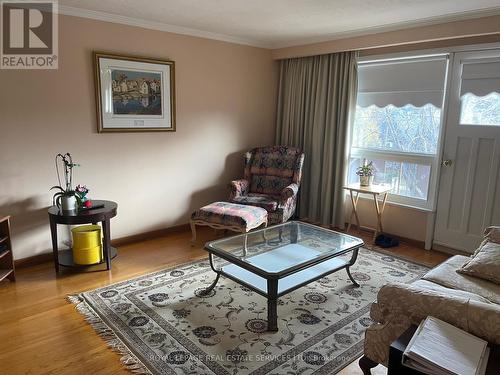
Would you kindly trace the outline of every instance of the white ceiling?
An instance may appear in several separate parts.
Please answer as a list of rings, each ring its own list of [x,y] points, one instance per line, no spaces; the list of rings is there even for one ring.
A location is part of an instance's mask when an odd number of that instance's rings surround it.
[[[283,47],[402,28],[496,14],[500,14],[500,0],[210,0],[59,0],[60,13],[106,20],[170,31],[179,33],[271,48]]]

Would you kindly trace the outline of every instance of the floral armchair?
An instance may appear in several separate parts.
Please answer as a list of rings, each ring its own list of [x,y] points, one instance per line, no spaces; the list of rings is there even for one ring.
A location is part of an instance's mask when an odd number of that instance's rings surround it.
[[[245,162],[244,179],[232,181],[230,185],[230,202],[261,207],[268,211],[268,224],[274,224],[286,222],[295,212],[298,192],[300,184],[304,159],[304,153],[297,148],[282,146],[271,146],[267,147],[255,148],[245,154]]]

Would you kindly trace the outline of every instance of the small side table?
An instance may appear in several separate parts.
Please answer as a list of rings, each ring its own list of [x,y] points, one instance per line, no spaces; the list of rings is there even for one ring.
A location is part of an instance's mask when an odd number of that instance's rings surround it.
[[[105,263],[104,261],[95,265],[78,265],[73,262],[73,258],[72,249],[59,251],[58,247],[57,230],[57,224],[69,225],[92,224],[102,223],[103,241],[103,249],[107,271],[111,269],[111,259],[116,257],[117,253],[116,249],[110,245],[111,240],[110,235],[110,219],[116,216],[117,212],[117,203],[111,201],[99,200],[92,200],[95,206],[104,204],[104,207],[93,209],[74,211],[69,212],[60,210],[57,206],[53,206],[48,209],[48,213],[50,221],[50,225],[55,269],[56,273],[59,272],[60,266],[90,271],[101,270],[105,270],[98,265]]]
[[[358,200],[360,194],[367,194],[372,195],[374,202],[377,218],[377,228],[366,228],[369,229],[374,230],[374,241],[379,232],[383,232],[382,217],[387,200],[388,194],[393,188],[387,185],[378,185],[362,186],[358,183],[354,183],[343,187],[349,191],[352,206],[352,210],[347,228],[347,232],[349,232],[352,222],[353,216],[355,216],[357,227],[361,227],[357,209]],[[378,197],[382,194],[383,198],[380,205]]]
[[[389,351],[389,358],[387,375],[425,375],[424,373],[402,365],[402,357],[405,350],[410,341],[417,329],[418,326],[412,325],[397,339],[391,344]],[[490,352],[485,375],[496,375],[500,374],[500,346],[494,345],[490,347]]]

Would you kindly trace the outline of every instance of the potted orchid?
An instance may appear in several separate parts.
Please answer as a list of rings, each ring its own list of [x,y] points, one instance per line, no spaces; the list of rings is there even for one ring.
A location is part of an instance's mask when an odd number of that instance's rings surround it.
[[[70,154],[67,153],[63,155],[61,154],[56,155],[55,162],[56,169],[59,185],[53,186],[50,190],[54,189],[59,190],[53,196],[53,204],[58,206],[64,211],[71,211],[77,209],[77,200],[75,192],[72,187],[73,172],[73,168],[80,165],[75,163],[74,163]],[[64,187],[61,181],[61,175],[60,170],[63,170],[64,176]]]
[[[358,167],[356,173],[360,178],[360,186],[371,186],[373,179],[374,171],[375,169],[373,165],[373,161],[369,161],[368,163],[366,159],[365,159],[362,166]]]
[[[68,153],[63,155],[61,154],[56,155],[55,161],[56,169],[59,185],[53,186],[50,190],[56,189],[58,190],[53,197],[53,205],[56,205],[64,211],[73,211],[79,208],[92,208],[92,201],[87,196],[89,189],[84,185],[78,184],[74,190],[72,186],[73,178],[73,168],[81,165],[74,163],[70,154]],[[64,186],[61,182],[61,170],[63,170],[64,176]]]

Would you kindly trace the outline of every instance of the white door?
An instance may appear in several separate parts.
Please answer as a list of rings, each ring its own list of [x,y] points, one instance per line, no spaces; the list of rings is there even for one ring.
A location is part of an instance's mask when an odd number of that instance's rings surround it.
[[[481,241],[483,229],[489,225],[495,224],[500,225],[500,175],[499,171],[500,159],[500,50],[490,50],[454,54],[453,59],[451,82],[449,93],[448,110],[445,131],[445,139],[434,238],[435,243],[468,252],[473,252]]]

